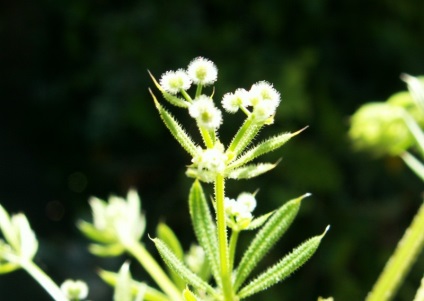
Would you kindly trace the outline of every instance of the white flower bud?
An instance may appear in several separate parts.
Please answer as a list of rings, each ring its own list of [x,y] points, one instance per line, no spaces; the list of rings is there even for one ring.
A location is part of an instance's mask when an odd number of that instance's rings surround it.
[[[75,280],[67,279],[62,283],[60,287],[65,296],[70,300],[75,300],[75,299],[79,300],[87,298],[89,289],[86,283],[80,280]]]
[[[201,95],[193,101],[189,108],[189,115],[195,118],[199,125],[209,130],[213,130],[218,129],[222,122],[222,114],[220,110],[216,108],[211,98],[205,95]]]
[[[176,71],[168,71],[164,73],[161,77],[160,82],[161,87],[167,92],[172,94],[176,94],[182,90],[187,90],[189,89],[191,85],[191,81],[189,77],[186,72],[182,69],[180,69]]]
[[[234,113],[238,111],[241,106],[247,106],[249,103],[249,96],[248,92],[244,89],[239,88],[241,89],[237,89],[234,93],[226,93],[223,97],[222,101],[222,105],[225,110],[230,113]]]
[[[245,208],[247,212],[253,212],[257,204],[255,197],[253,194],[245,192],[242,193],[241,192],[237,198],[237,202]]]

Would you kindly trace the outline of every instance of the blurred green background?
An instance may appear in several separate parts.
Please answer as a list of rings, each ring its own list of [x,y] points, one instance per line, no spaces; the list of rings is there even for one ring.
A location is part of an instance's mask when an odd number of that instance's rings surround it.
[[[75,222],[80,218],[89,219],[88,196],[107,197],[110,193],[124,195],[130,186],[138,189],[148,216],[148,232],[153,236],[158,220],[165,220],[180,236],[187,250],[194,235],[191,231],[186,198],[191,181],[183,176],[190,159],[162,125],[147,90],[153,85],[147,74],[147,68],[157,77],[167,70],[185,67],[193,57],[203,56],[215,62],[220,70],[214,99],[219,100],[224,93],[264,80],[271,82],[282,94],[282,100],[274,126],[260,132],[263,138],[280,131],[295,131],[309,124],[308,129],[281,150],[268,156],[269,161],[284,159],[275,170],[256,179],[228,184],[228,194],[234,197],[242,190],[254,191],[259,188],[257,213],[264,213],[292,198],[309,191],[314,195],[305,201],[298,217],[283,240],[266,258],[264,266],[268,266],[305,239],[322,232],[329,223],[332,227],[315,256],[300,270],[286,281],[250,300],[315,300],[319,296],[333,295],[336,300],[360,300],[364,298],[421,202],[422,183],[396,158],[376,158],[353,151],[346,135],[350,116],[362,103],[385,99],[406,86],[398,77],[403,72],[415,75],[424,74],[424,2],[420,0],[345,0],[181,1],[146,0],[132,1],[43,0],[30,2],[18,0],[1,3],[0,12],[1,111],[0,122],[0,202],[11,212],[23,211],[29,218],[41,244],[36,261],[59,283],[68,278],[82,278],[90,283],[90,300],[111,300],[111,290],[98,279],[95,272],[98,267],[117,270],[124,259],[97,259],[86,251],[87,241],[76,231]],[[0,293],[9,300],[51,300],[22,270],[0,277]],[[411,300],[424,268],[422,256],[395,300]],[[225,116],[223,140],[228,141],[239,125],[241,118]],[[151,282],[133,261],[134,278]],[[252,235],[244,234],[241,247]],[[150,242],[145,239],[148,248],[156,254]]]

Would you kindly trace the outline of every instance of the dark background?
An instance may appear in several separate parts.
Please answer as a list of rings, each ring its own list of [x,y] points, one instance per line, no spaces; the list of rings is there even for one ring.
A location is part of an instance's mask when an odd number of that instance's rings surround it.
[[[96,276],[97,267],[117,270],[124,258],[100,260],[86,252],[87,241],[78,233],[74,223],[80,218],[89,219],[88,197],[93,195],[104,198],[111,194],[124,195],[130,186],[138,189],[148,216],[148,232],[152,235],[159,220],[165,220],[180,236],[187,250],[193,237],[189,219],[186,199],[191,182],[183,173],[191,160],[172,138],[159,118],[146,88],[154,86],[146,73],[148,68],[158,79],[164,71],[185,67],[192,58],[201,55],[214,61],[220,70],[214,100],[219,101],[224,93],[264,80],[271,82],[283,94],[275,125],[260,132],[262,138],[283,131],[295,131],[309,124],[308,129],[282,149],[266,157],[267,161],[283,160],[275,170],[253,180],[228,183],[228,194],[234,197],[242,190],[254,191],[259,187],[257,215],[271,210],[293,197],[309,192],[314,195],[305,201],[298,217],[282,241],[266,258],[264,266],[268,266],[305,239],[320,233],[331,223],[331,228],[315,256],[291,278],[250,300],[315,300],[320,295],[333,295],[336,300],[360,300],[364,298],[421,202],[422,183],[396,158],[373,158],[367,154],[353,152],[347,136],[349,117],[362,103],[383,99],[406,87],[398,76],[403,72],[415,75],[424,74],[424,1],[354,0],[174,1],[148,0],[132,1],[43,0],[29,3],[17,0],[2,3],[0,9],[0,96],[3,104],[0,114],[0,202],[10,212],[25,212],[41,243],[36,261],[59,283],[68,278],[82,278],[90,283],[90,300],[111,300],[111,291]],[[0,277],[0,292],[10,300],[51,300],[22,270]],[[395,300],[411,300],[424,268],[422,256]],[[227,142],[240,124],[240,118],[225,115],[222,137]],[[133,261],[133,272],[136,279],[151,282]],[[143,237],[147,247],[157,255],[149,240]],[[244,234],[241,247],[252,235]],[[196,131],[183,121],[194,135]]]

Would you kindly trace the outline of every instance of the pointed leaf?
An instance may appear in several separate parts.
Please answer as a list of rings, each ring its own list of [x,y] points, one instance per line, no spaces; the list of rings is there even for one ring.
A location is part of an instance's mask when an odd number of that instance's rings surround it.
[[[98,230],[93,224],[83,221],[79,221],[77,225],[77,226],[82,233],[88,238],[97,242],[104,243],[112,243],[116,242],[116,237],[109,235],[106,234],[109,232]]]
[[[166,126],[174,137],[180,144],[191,156],[195,157],[197,154],[197,149],[195,144],[182,127],[169,112],[166,111],[159,103],[154,95],[151,90],[149,90],[153,98],[155,105],[158,110],[161,117]]]
[[[237,168],[229,172],[226,176],[227,178],[234,179],[249,179],[263,174],[274,168],[275,168],[278,163],[278,162],[274,164],[271,163],[267,163],[249,164],[242,167]]]
[[[157,238],[151,240],[154,242],[154,243],[162,258],[168,266],[180,275],[187,283],[191,285],[196,289],[200,291],[204,291],[210,293],[216,297],[217,295],[213,288],[207,283],[194,273],[181,261],[180,261],[164,242]]]
[[[281,237],[292,223],[297,214],[303,198],[310,195],[306,194],[298,198],[292,200],[286,203],[274,212],[274,213],[256,235],[247,249],[242,258],[236,272],[235,284],[234,285],[236,291],[242,284],[254,268],[270,249]]]
[[[261,227],[268,219],[274,212],[274,211],[267,213],[260,216],[252,220],[247,228],[244,229],[246,230],[253,230]]]
[[[183,291],[183,296],[185,300],[186,301],[198,301],[198,299],[194,294],[194,293],[190,291],[188,287],[186,287]]]
[[[237,158],[239,154],[243,152],[244,150],[251,142],[261,129],[263,125],[261,124],[257,124],[253,122],[253,119],[250,115],[245,121],[236,134],[230,144],[227,155],[233,158]]]
[[[195,234],[200,245],[204,250],[210,267],[217,283],[221,283],[220,278],[219,268],[218,245],[215,225],[205,196],[200,182],[196,180],[192,186],[189,195],[189,208]]]
[[[114,292],[114,301],[131,301],[132,299],[131,288],[131,282],[132,280],[131,275],[129,269],[129,263],[125,262],[121,267],[119,271],[117,281]]]
[[[296,248],[282,259],[276,264],[265,271],[238,292],[238,296],[242,299],[264,290],[286,278],[299,268],[314,254],[326,232],[327,232],[329,228],[328,226],[323,234],[309,239]]]
[[[402,116],[409,130],[414,137],[417,143],[417,145],[420,151],[422,156],[424,157],[424,133],[423,131],[413,117],[405,110],[404,110]]]
[[[172,229],[162,222],[158,224],[157,230],[157,234],[158,238],[162,240],[174,253],[178,259],[183,260],[184,256],[184,252],[180,243],[178,239]],[[169,271],[174,283],[182,290],[185,286],[185,283],[177,273],[170,269]]]
[[[424,181],[424,164],[413,156],[413,155],[408,152],[405,152],[405,153],[401,155],[401,157],[404,161],[410,168],[420,179]]]
[[[147,285],[143,282],[140,282],[132,280],[131,285],[131,291],[133,295],[139,295],[140,289],[144,287],[146,290],[144,296],[144,300],[149,301],[170,301],[168,297],[164,294],[156,289],[151,287]],[[116,286],[118,275],[117,273],[104,270],[100,270],[99,275],[106,283],[112,286]]]
[[[18,238],[15,231],[9,215],[7,211],[0,204],[0,229],[7,243],[16,250],[19,248],[19,243]]]
[[[98,244],[90,244],[89,247],[89,251],[93,254],[102,257],[111,257],[118,256],[124,253],[125,249],[119,242],[115,244],[102,245]]]
[[[231,169],[239,167],[266,153],[273,151],[282,146],[292,138],[304,130],[305,128],[293,133],[283,133],[274,137],[268,139],[260,143],[251,149],[247,151],[236,160],[229,165],[228,167]]]

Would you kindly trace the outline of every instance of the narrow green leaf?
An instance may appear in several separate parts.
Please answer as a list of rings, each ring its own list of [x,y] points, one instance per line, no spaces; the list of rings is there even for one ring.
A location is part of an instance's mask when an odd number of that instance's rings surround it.
[[[402,154],[401,157],[404,161],[409,167],[420,179],[424,181],[424,164],[417,159],[411,154],[408,152],[406,152]]]
[[[79,221],[77,224],[78,229],[88,238],[97,242],[104,243],[109,244],[107,243],[112,243],[116,242],[116,237],[109,235],[106,234],[109,232],[98,230],[93,224],[83,221]]]
[[[191,156],[195,157],[198,151],[196,146],[193,141],[182,127],[169,112],[166,111],[159,103],[154,95],[150,89],[149,90],[155,103],[156,108],[157,108],[162,119],[166,126],[174,137],[180,144]]]
[[[274,164],[270,163],[266,163],[250,164],[240,167],[230,171],[226,176],[227,178],[234,179],[249,179],[263,174],[275,168],[278,163],[278,162]]]
[[[232,158],[237,158],[251,142],[261,129],[263,125],[261,124],[257,124],[253,123],[253,118],[249,116],[245,121],[236,134],[230,144],[227,154]]]
[[[423,131],[413,117],[405,110],[403,110],[403,118],[407,126],[411,133],[414,137],[416,141],[421,154],[424,158],[424,133]]]
[[[218,249],[218,245],[215,225],[205,196],[200,182],[196,180],[192,186],[189,195],[189,210],[193,225],[194,231],[200,246],[204,249],[207,259],[213,275],[217,283],[221,283],[220,279]]]
[[[7,262],[5,263],[4,263],[0,261],[0,274],[4,274],[9,273],[16,270],[20,268],[20,266],[16,264]],[[1,258],[1,253],[0,256]]]
[[[118,256],[125,252],[125,248],[119,243],[115,243],[115,244],[102,245],[98,244],[90,244],[89,247],[89,251],[93,254],[102,257],[111,257]]]
[[[273,214],[255,236],[242,258],[236,272],[236,275],[234,284],[235,290],[238,290],[254,268],[270,249],[281,237],[286,231],[293,221],[297,214],[301,204],[301,200],[310,194],[306,194],[298,198],[292,200],[286,203],[278,209]]]
[[[181,276],[187,283],[191,285],[197,290],[206,292],[213,295],[217,298],[217,294],[211,286],[194,273],[181,261],[180,261],[164,242],[157,238],[152,239],[155,245],[161,256],[167,265]]]
[[[188,287],[186,287],[183,291],[183,296],[185,300],[186,301],[198,301],[198,299],[194,294],[194,293],[190,291]]]
[[[245,229],[243,230],[254,230],[260,228],[268,219],[274,212],[274,211],[267,213],[262,215],[258,217],[253,219],[250,223],[248,227]]]
[[[231,169],[239,167],[266,153],[273,151],[282,146],[292,138],[302,132],[306,127],[294,133],[283,133],[274,137],[268,139],[260,143],[240,156],[240,157],[229,165],[228,168]]]
[[[151,78],[155,85],[162,94],[165,99],[170,103],[178,107],[187,108],[190,104],[190,103],[180,98],[165,91],[160,85],[152,74],[151,74],[149,70],[148,72]]]
[[[12,247],[17,250],[19,249],[19,238],[15,232],[14,228],[11,222],[11,219],[7,211],[0,204],[0,229],[3,234],[4,237],[8,244]]]
[[[264,290],[286,278],[299,268],[314,254],[326,232],[327,232],[329,228],[328,226],[323,234],[309,239],[296,248],[290,253],[283,258],[276,264],[269,268],[243,288],[242,288],[238,294],[239,298],[242,299]]]
[[[424,301],[424,276],[421,280],[421,282],[420,286],[417,291],[413,301]]]
[[[183,260],[184,258],[184,252],[180,243],[177,237],[170,227],[169,227],[164,223],[159,223],[157,227],[157,234],[158,238],[162,240],[174,253],[178,259]],[[181,290],[185,288],[185,283],[179,275],[179,274],[170,269],[169,273],[172,278],[174,282]]]
[[[146,283],[133,280],[131,282],[131,292],[134,296],[138,295],[141,288],[145,288],[146,290],[144,296],[144,301],[172,301],[164,294],[156,289],[149,286]],[[116,286],[118,275],[117,273],[104,270],[100,270],[99,275],[103,281],[112,286]]]
[[[114,292],[114,301],[131,301],[132,299],[131,288],[131,282],[132,280],[131,275],[129,269],[129,263],[125,262],[121,267],[118,274],[117,281]]]

